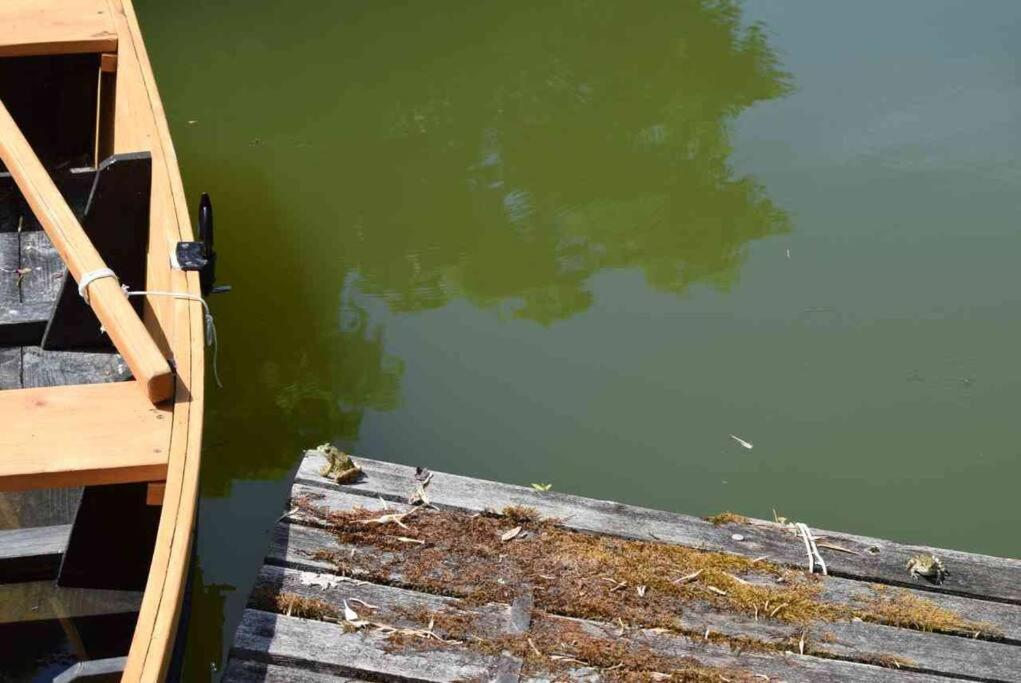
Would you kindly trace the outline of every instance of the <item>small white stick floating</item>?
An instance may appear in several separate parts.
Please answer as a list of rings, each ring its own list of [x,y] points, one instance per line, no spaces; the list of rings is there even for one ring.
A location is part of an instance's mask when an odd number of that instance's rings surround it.
[[[751,450],[753,448],[753,444],[733,434],[728,435],[741,446],[747,449]]]

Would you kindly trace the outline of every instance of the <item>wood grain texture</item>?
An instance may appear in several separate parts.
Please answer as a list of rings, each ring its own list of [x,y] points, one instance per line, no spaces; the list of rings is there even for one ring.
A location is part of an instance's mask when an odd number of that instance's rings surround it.
[[[102,0],[4,0],[0,5],[0,56],[15,56],[113,51],[117,50],[117,36],[107,8]]]
[[[511,623],[512,606],[497,604],[461,606],[459,601],[391,586],[276,567],[265,567],[258,578],[257,588],[277,590],[323,601],[342,612],[344,601],[362,611],[361,617],[400,628],[420,628],[424,625],[407,619],[409,613],[444,613],[473,618],[479,637],[489,638],[500,633],[525,633]],[[283,634],[278,633],[279,618],[250,606],[243,620],[262,624],[264,641],[255,640],[242,624],[231,655],[233,659],[259,659],[288,665],[296,679],[307,671],[343,672],[348,675],[395,677],[404,676],[412,680],[459,680],[465,673],[460,669],[397,669],[409,665],[405,660],[391,661],[391,669],[382,670],[378,662],[408,654],[417,657],[410,664],[420,666],[416,651],[390,648],[386,642],[367,634],[361,640],[359,649],[338,669],[328,653],[323,653],[324,637],[336,638],[337,625],[307,620],[291,620]],[[934,677],[851,662],[781,653],[734,652],[728,646],[705,643],[702,639],[632,628],[626,636],[637,644],[645,645],[658,654],[693,658],[705,665],[730,668],[791,681],[886,681],[941,680]],[[583,628],[593,638],[615,642],[620,638],[618,625],[546,615],[552,621]],[[492,661],[484,680],[498,680],[500,674],[507,680],[518,680],[520,669],[508,667],[508,657],[502,662]],[[592,670],[576,670],[570,680],[598,673]],[[317,636],[296,642],[300,631],[317,632]],[[471,648],[457,647],[444,650],[472,654]],[[353,600],[364,600],[376,608],[369,611]],[[423,654],[427,656],[436,651],[429,649]],[[289,641],[277,644],[277,637]]]
[[[257,658],[274,663],[286,663],[293,667],[318,673],[351,676],[367,675],[372,678],[388,680],[437,681],[476,680],[492,681],[500,663],[499,658],[469,650],[443,649],[421,652],[413,650],[387,652],[387,638],[377,632],[368,630],[347,633],[342,625],[302,619],[250,609],[245,611],[234,641],[236,656],[245,659]]]
[[[84,274],[107,267],[60,191],[38,158],[5,106],[0,101],[0,155],[39,222],[46,231],[74,279],[80,282]],[[154,404],[172,398],[174,391],[174,377],[166,360],[114,279],[103,278],[90,283],[88,291],[90,305],[117,349],[122,354],[141,388]]]
[[[141,600],[141,592],[56,587],[52,581],[39,581],[10,584],[0,584],[0,624],[4,623],[45,620],[111,614],[136,612]]]
[[[23,352],[22,382],[25,388],[55,387],[69,385],[122,382],[131,379],[130,371],[119,354],[103,353],[51,351],[42,350],[38,347],[24,347]]]
[[[0,390],[19,389],[21,386],[22,350],[19,348],[0,348]]]
[[[369,683],[363,679],[344,676],[318,673],[306,670],[279,665],[238,658],[232,658],[229,662],[222,680],[228,683]]]
[[[52,580],[56,576],[62,554],[66,546],[71,528],[70,524],[58,526],[25,528],[0,530],[0,583],[46,580]]]
[[[1017,645],[985,641],[952,635],[928,633],[865,622],[816,622],[805,627],[778,620],[756,619],[751,616],[716,610],[705,604],[693,602],[685,605],[678,617],[682,630],[701,634],[705,629],[734,638],[752,638],[764,642],[781,643],[805,634],[812,653],[826,657],[868,662],[891,654],[913,663],[905,668],[954,676],[976,676],[990,680],[1021,680],[1021,662],[1016,661]],[[358,552],[362,563],[371,558],[389,585],[407,585],[407,579],[393,568],[395,555],[373,548],[357,547],[341,544],[329,533],[321,529],[296,523],[283,523],[274,530],[266,562],[305,571],[328,572],[332,569],[328,563],[313,559],[316,551],[324,549],[345,557],[349,552]],[[365,500],[350,494],[329,492],[313,503],[335,511],[362,506],[371,509],[381,507],[378,501]],[[449,582],[444,585],[445,594],[451,596],[470,595],[473,585]],[[296,497],[316,495],[316,489],[298,485],[293,492]],[[405,510],[407,505],[390,503],[391,511]],[[967,618],[977,618],[971,612],[962,612]],[[868,586],[862,585],[862,594],[868,593]],[[377,577],[354,575],[356,579]]]
[[[205,368],[203,313],[200,303],[158,297],[147,300],[144,321],[154,338],[175,359],[177,375],[171,445],[164,500],[154,555],[125,671],[124,681],[158,681],[166,676],[178,622],[190,558],[195,521],[202,438]],[[119,39],[114,135],[114,152],[150,151],[153,165],[149,254],[147,277],[147,288],[200,294],[198,273],[167,269],[170,250],[176,242],[194,240],[190,218],[176,158],[156,84],[130,0],[107,0]]]
[[[21,300],[25,302],[43,302],[52,305],[60,291],[63,276],[66,271],[63,261],[46,233],[40,230],[19,232],[20,242],[20,259],[21,267],[27,270],[20,280]]]
[[[4,456],[0,461],[0,490],[21,490],[106,483],[161,480],[166,474],[171,422],[169,409],[151,405],[131,382],[107,384],[61,386],[0,392],[0,451]]]
[[[436,472],[430,487],[430,499],[437,505],[466,510],[478,510],[485,506],[496,510],[515,505],[532,506],[545,516],[562,518],[570,528],[630,538],[655,539],[692,547],[756,557],[767,556],[770,560],[795,567],[806,567],[802,541],[785,526],[760,520],[716,526],[700,518],[554,492],[539,493],[529,488]],[[938,593],[949,593],[1002,602],[1021,603],[1021,561],[919,545],[912,545],[832,531],[812,530],[815,535],[852,552],[841,552],[821,548],[832,575],[907,587]],[[403,501],[415,487],[414,468],[361,458],[359,460],[366,476],[359,482],[343,487],[349,491]],[[938,586],[910,577],[904,565],[914,554],[931,552],[940,557],[952,573],[948,580]],[[318,473],[321,457],[313,452],[303,460],[296,479],[316,485],[330,485]],[[744,540],[733,540],[736,533]]]

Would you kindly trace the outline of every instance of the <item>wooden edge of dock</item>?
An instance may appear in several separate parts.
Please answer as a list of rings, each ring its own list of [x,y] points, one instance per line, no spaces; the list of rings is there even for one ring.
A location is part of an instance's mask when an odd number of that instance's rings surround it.
[[[869,598],[876,583],[987,626],[989,631],[970,634],[931,632],[861,620],[823,621],[802,625],[688,604],[678,617],[682,630],[646,629],[543,613],[543,619],[561,622],[599,639],[625,637],[661,657],[689,657],[705,666],[783,680],[881,681],[893,678],[910,681],[946,680],[1021,681],[1021,561],[813,529],[830,574],[818,577],[821,600],[851,606]],[[318,620],[280,613],[253,598],[245,612],[235,638],[225,680],[449,680],[522,680],[522,660],[509,652],[497,653],[453,644],[439,648],[395,648],[385,628],[353,628],[343,620]],[[477,514],[517,506],[532,508],[544,517],[558,519],[565,528],[602,536],[671,544],[768,560],[793,568],[806,570],[805,543],[790,525],[741,518],[723,525],[679,514],[437,472],[429,479],[428,500],[436,508]],[[323,549],[339,554],[380,555],[380,567],[392,566],[379,548],[345,545],[320,525],[300,514],[285,515],[273,532],[267,557],[252,594],[286,594],[329,606],[341,616],[349,605],[375,624],[401,625],[409,612],[481,613],[488,638],[528,634],[532,608],[511,603],[469,607],[457,599],[468,590],[454,579],[438,593],[433,585],[427,593],[393,569],[390,576],[363,578],[337,574],[337,565],[316,554]],[[321,510],[344,511],[365,508],[393,515],[412,509],[407,500],[421,482],[414,467],[357,458],[363,476],[356,482],[340,486],[319,474],[326,460],[317,450],[307,452],[292,487],[292,500],[312,500]],[[940,585],[909,574],[906,561],[921,552],[940,557],[951,572]],[[599,680],[606,677],[597,669],[579,662],[568,674],[571,679]],[[734,649],[735,642],[791,643],[790,647]],[[812,643],[803,655],[796,644],[799,640]]]

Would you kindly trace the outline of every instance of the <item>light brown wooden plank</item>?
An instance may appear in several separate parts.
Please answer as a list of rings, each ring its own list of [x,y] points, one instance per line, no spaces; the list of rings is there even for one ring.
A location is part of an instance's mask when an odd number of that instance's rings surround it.
[[[751,557],[768,556],[770,560],[796,567],[805,568],[803,541],[785,526],[760,520],[717,526],[696,517],[554,492],[541,493],[525,487],[436,472],[430,487],[430,499],[437,505],[477,511],[487,507],[496,510],[515,505],[533,507],[545,516],[563,518],[567,526],[576,529],[631,538],[656,539],[686,546],[733,553]],[[832,575],[1004,602],[1021,603],[1021,560],[988,556],[926,546],[916,546],[838,532],[813,530],[813,534],[853,552],[842,552],[820,547]],[[357,459],[366,476],[360,481],[342,488],[368,496],[402,500],[415,489],[414,468],[363,458]],[[930,552],[942,558],[951,572],[950,578],[938,587],[920,579],[912,579],[904,565],[914,554]],[[311,450],[298,469],[297,480],[318,485],[332,485],[318,474],[323,458]],[[743,538],[739,541],[732,538],[736,533]]]
[[[0,101],[0,156],[75,280],[80,282],[84,274],[104,269],[106,265],[57,187],[4,105]],[[124,358],[141,388],[154,404],[172,398],[174,391],[174,376],[167,362],[114,278],[102,278],[91,283],[88,288],[88,301],[115,346]]]
[[[109,11],[103,0],[3,0],[0,4],[0,56],[15,56],[96,52],[114,52],[117,48],[117,37]]]
[[[146,504],[152,506],[160,506],[162,505],[165,492],[165,482],[154,482],[147,485]]]
[[[79,385],[0,391],[0,490],[21,490],[95,484],[160,480],[166,475],[171,423],[170,410],[165,407],[153,406],[131,382]]]
[[[154,338],[176,361],[177,379],[171,445],[164,500],[153,558],[123,680],[160,680],[166,676],[180,613],[193,538],[202,440],[204,389],[204,333],[202,309],[200,303],[155,296],[147,301],[144,321]],[[114,152],[151,151],[153,163],[150,233],[147,288],[200,295],[198,273],[167,269],[170,245],[195,238],[177,162],[161,102],[135,13],[129,0],[108,0],[119,39],[114,135]]]

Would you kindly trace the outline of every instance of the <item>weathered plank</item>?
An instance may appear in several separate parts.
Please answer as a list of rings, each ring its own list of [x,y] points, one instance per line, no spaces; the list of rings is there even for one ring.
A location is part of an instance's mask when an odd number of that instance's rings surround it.
[[[317,673],[303,669],[236,658],[232,658],[229,662],[222,680],[228,683],[368,683],[365,679]]]
[[[37,347],[27,347],[23,349],[22,374],[24,387],[29,388],[126,381],[132,378],[130,372],[118,354],[53,351],[45,351]]]
[[[528,488],[436,472],[430,486],[430,498],[435,505],[466,510],[495,509],[517,505],[533,507],[544,515],[565,519],[567,527],[628,538],[655,539],[696,548],[728,552],[751,557],[768,556],[770,560],[799,568],[805,565],[803,541],[786,526],[760,520],[717,526],[696,517],[554,492],[541,493]],[[825,555],[831,575],[1005,602],[1021,603],[1021,561],[924,546],[904,545],[890,541],[837,532],[814,530],[814,535],[849,552],[820,549]],[[414,468],[363,458],[359,459],[366,476],[360,481],[344,487],[348,491],[402,501],[415,487]],[[931,552],[942,558],[952,575],[939,586],[911,578],[904,565],[915,554]],[[317,473],[324,460],[314,451],[308,452],[299,469],[297,480],[321,486],[330,484]],[[737,531],[742,540],[732,538]]]
[[[69,524],[73,519],[81,494],[81,488],[41,489],[33,491],[0,491],[0,528],[37,527]]]
[[[352,580],[329,574],[317,574],[267,567],[260,575],[257,585],[324,601],[342,612],[345,601],[365,619],[397,628],[423,628],[425,624],[410,620],[407,615],[417,613],[422,616],[446,614],[471,619],[473,634],[487,640],[504,629],[518,633],[527,633],[527,627],[515,629],[510,623],[502,627],[512,610],[509,606],[496,604],[462,610],[458,601],[404,589]],[[750,673],[781,677],[787,680],[881,681],[886,680],[934,680],[927,676],[905,676],[895,671],[878,667],[806,656],[802,657],[780,653],[735,653],[727,646],[707,643],[701,638],[636,629],[621,634],[619,626],[553,616],[544,616],[553,625],[581,627],[592,638],[616,642],[622,637],[648,647],[658,654],[694,658],[706,665],[746,671]],[[345,664],[350,668],[371,675],[380,673],[373,663],[387,652],[363,652]],[[306,642],[304,658],[318,658],[319,651]],[[418,680],[436,680],[421,675],[416,669],[403,674]],[[378,640],[368,640],[366,647],[385,648],[385,643]],[[390,648],[390,656],[403,656],[404,650]],[[376,607],[370,611],[355,600],[363,600]],[[437,634],[446,638],[441,620],[436,628]],[[322,622],[305,621],[305,629]],[[444,680],[455,680],[456,674],[451,672]],[[504,670],[509,676],[514,670]]]
[[[910,594],[930,601],[974,621],[985,622],[993,626],[1001,637],[1008,642],[1021,643],[1021,606],[946,594],[903,588]],[[325,496],[315,504],[334,509],[349,509],[360,505],[369,508],[379,507],[378,499],[361,497],[343,488],[331,484],[315,486],[297,483],[292,490],[292,497],[304,495]],[[853,605],[875,596],[869,584],[860,581],[834,576],[819,577],[823,587],[822,598],[835,603]],[[309,543],[329,541],[332,537],[324,532],[299,528],[278,527],[274,532],[269,557],[273,561],[279,561],[281,550],[287,551],[288,533],[292,545],[297,543],[301,552],[308,549],[299,545],[307,539]],[[429,488],[430,500],[441,505],[443,501],[442,491],[436,487],[435,476]],[[561,515],[565,527],[588,531],[592,530],[576,526],[576,518]],[[644,540],[655,540],[646,535],[635,534],[619,534]],[[657,532],[660,540],[669,540],[665,533],[661,535]]]
[[[111,680],[124,670],[127,657],[117,657],[97,660],[91,660],[79,662],[64,671],[53,679],[53,683],[70,683],[74,681],[88,681]]]
[[[141,592],[102,590],[56,587],[52,581],[38,581],[7,584],[0,584],[0,623],[31,621],[136,612],[141,599]]]
[[[344,676],[368,675],[377,678],[387,677],[399,680],[429,681],[476,680],[495,680],[501,663],[500,658],[467,650],[436,650],[427,652],[403,651],[387,653],[387,636],[371,629],[347,633],[342,625],[303,619],[248,608],[244,614],[235,637],[234,652],[237,657],[287,665],[307,671]]]
[[[767,643],[784,643],[804,635],[810,646],[810,653],[826,657],[867,662],[892,656],[912,663],[904,668],[953,676],[976,676],[990,680],[1021,680],[1021,662],[1015,660],[1016,647],[1012,645],[862,622],[816,622],[805,627],[776,620],[756,619],[751,616],[719,611],[703,604],[686,602],[676,615],[682,631],[701,634],[707,630],[732,638],[748,638]],[[329,563],[311,559],[317,550],[338,552],[341,557],[355,550],[364,561],[371,557],[388,584],[403,585],[406,579],[395,568],[395,555],[372,548],[341,545],[332,535],[321,529],[292,524],[279,526],[274,532],[267,562],[314,571],[331,571]],[[360,503],[354,495],[332,494],[316,502],[332,509],[346,509]],[[449,583],[443,588],[449,595],[462,596],[470,593],[473,585]],[[297,495],[309,493],[311,489],[295,486]],[[392,511],[403,510],[405,506],[391,504]]]
[[[20,259],[21,267],[24,271],[20,280],[21,299],[26,302],[43,302],[52,305],[59,293],[63,275],[66,269],[60,256],[45,232],[37,230],[20,232]]]
[[[17,389],[21,387],[22,355],[22,350],[19,348],[0,348],[0,390]]]
[[[71,530],[70,524],[60,526],[25,528],[0,530],[0,583],[40,580],[56,576],[62,554]]]

